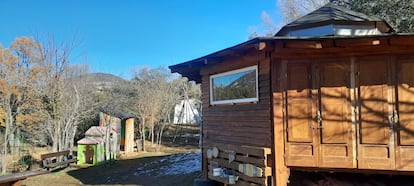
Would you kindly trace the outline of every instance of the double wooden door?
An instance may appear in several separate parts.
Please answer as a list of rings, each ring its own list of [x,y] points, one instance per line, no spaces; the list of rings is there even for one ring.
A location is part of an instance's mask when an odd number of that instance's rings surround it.
[[[285,125],[286,129],[285,146],[285,161],[288,166],[314,167],[351,168],[414,171],[414,60],[385,59],[359,59],[352,62],[318,63],[295,63],[287,64],[285,102]]]
[[[359,113],[358,122],[359,126],[358,161],[358,167],[362,169],[406,170],[409,171],[414,171],[414,70],[414,60],[406,59],[386,59],[361,59],[358,65],[359,71],[357,79],[359,90],[358,92],[359,96]]]
[[[350,81],[349,79],[350,69],[349,63],[340,63],[335,63],[315,64],[303,63],[289,64],[287,67],[287,90],[285,95],[286,107],[285,113],[286,119],[286,136],[285,140],[286,162],[288,166],[325,167],[333,167],[348,168],[354,166],[353,141],[351,116],[352,116],[351,96],[349,87]]]

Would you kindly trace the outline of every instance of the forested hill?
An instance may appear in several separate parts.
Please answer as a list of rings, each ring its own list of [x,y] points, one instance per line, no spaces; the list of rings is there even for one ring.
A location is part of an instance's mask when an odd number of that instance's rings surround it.
[[[89,73],[82,76],[82,81],[84,81],[87,85],[96,87],[99,90],[105,88],[111,88],[115,85],[118,84],[125,83],[128,81],[120,77],[111,74],[103,73]]]
[[[119,83],[128,81],[118,76],[112,75],[114,74],[100,73],[89,73],[85,75],[83,75],[84,80],[88,83],[98,83],[102,82],[111,83]]]

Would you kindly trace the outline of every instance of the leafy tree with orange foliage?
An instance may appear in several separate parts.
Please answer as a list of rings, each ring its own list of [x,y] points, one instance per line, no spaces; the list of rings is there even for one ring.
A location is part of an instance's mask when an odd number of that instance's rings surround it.
[[[36,113],[40,104],[40,98],[38,92],[38,78],[41,74],[41,70],[40,65],[41,61],[39,57],[40,56],[38,48],[39,46],[32,38],[24,37],[16,39],[11,45],[10,49],[4,49],[0,46],[0,105],[2,112],[2,118],[5,129],[4,134],[4,142],[2,150],[2,172],[6,173],[6,155],[8,154],[10,146],[16,142],[15,136],[16,130],[20,126],[30,120],[34,120],[30,115]]]

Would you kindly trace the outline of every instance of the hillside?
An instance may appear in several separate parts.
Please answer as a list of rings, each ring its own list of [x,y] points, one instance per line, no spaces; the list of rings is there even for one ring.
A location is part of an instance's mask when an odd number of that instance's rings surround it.
[[[101,83],[106,84],[110,84],[126,82],[128,80],[123,79],[123,78],[116,76],[112,74],[102,73],[89,73],[87,74],[82,76],[87,83],[95,84],[99,84]]]
[[[85,75],[84,75],[81,77],[84,82],[88,85],[94,87],[96,87],[97,90],[101,90],[113,87],[114,85],[124,83],[128,81],[122,78],[111,74],[103,73],[90,73]]]

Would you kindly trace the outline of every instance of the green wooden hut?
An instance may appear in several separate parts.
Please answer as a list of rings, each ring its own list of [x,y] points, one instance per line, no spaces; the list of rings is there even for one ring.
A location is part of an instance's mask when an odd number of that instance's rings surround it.
[[[77,164],[79,165],[84,164],[89,164],[96,165],[105,160],[105,135],[107,128],[105,127],[93,126],[85,132],[85,138],[82,139],[77,142],[78,146],[78,160]]]

